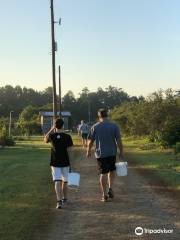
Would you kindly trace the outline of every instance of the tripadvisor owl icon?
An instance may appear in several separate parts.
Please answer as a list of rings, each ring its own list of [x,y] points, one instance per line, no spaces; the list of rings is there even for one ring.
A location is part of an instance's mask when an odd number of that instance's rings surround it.
[[[143,234],[143,228],[141,227],[136,227],[135,230],[135,234],[139,236]]]

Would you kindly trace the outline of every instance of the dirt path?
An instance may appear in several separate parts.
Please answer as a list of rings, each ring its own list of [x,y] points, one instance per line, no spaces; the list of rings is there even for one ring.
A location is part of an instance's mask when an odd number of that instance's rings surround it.
[[[53,209],[54,213],[54,219],[47,238],[43,237],[43,239],[54,240],[118,240],[141,239],[146,239],[151,240],[158,239],[169,240],[173,239],[180,240],[180,214],[177,200],[173,199],[169,194],[163,191],[159,192],[158,191],[153,189],[146,180],[146,178],[140,175],[133,166],[129,166],[129,173],[127,177],[116,178],[114,189],[116,195],[113,202],[103,203],[99,201],[101,196],[99,192],[98,179],[96,168],[96,162],[94,158],[87,160],[84,156],[85,153],[76,149],[75,154],[74,169],[80,171],[81,175],[81,185],[79,191],[73,190],[69,191],[70,202],[63,209],[58,211]],[[155,229],[174,229],[174,234],[144,234],[140,236],[136,236],[134,232],[135,228],[140,226],[144,228]]]

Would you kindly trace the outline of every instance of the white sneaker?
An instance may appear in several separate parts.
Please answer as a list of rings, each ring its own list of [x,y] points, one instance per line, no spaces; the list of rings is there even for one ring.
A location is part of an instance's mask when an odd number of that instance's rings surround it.
[[[60,209],[63,208],[63,201],[61,200],[57,202],[57,204],[56,209]]]

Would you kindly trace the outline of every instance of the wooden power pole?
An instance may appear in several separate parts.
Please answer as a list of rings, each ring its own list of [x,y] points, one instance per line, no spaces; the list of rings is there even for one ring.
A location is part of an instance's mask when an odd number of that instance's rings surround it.
[[[53,0],[51,0],[51,7],[50,5],[51,11],[51,28],[52,44],[52,73],[53,89],[53,113],[54,121],[57,117],[57,104],[56,87],[56,75],[55,58],[55,53],[57,49],[56,48],[55,36],[54,25],[55,24],[54,19],[54,4]]]
[[[61,90],[62,92],[61,87],[61,67],[59,64],[59,116],[62,117],[62,97]]]

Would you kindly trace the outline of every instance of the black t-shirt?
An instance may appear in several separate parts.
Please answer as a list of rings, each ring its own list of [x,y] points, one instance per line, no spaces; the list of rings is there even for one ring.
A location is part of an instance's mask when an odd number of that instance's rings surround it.
[[[73,146],[73,142],[71,136],[68,134],[62,132],[60,133],[51,133],[49,136],[49,141],[51,144],[51,158],[50,165],[56,167],[66,167],[70,165],[69,158],[67,150],[67,148]]]

